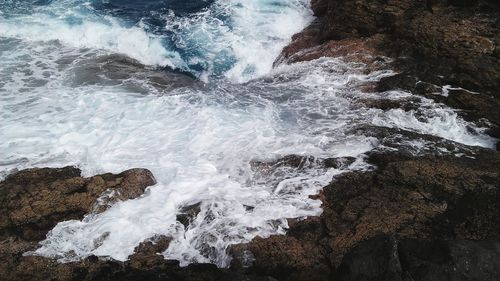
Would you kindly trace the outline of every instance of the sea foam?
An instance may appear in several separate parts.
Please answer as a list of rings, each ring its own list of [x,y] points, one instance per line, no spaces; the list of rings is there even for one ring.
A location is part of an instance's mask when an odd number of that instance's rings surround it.
[[[125,261],[140,242],[157,235],[165,235],[173,239],[163,256],[179,260],[183,266],[193,262],[210,262],[226,267],[230,261],[228,250],[231,245],[249,241],[255,237],[286,233],[287,219],[320,215],[322,202],[309,198],[337,176],[348,171],[373,169],[364,161],[365,154],[381,145],[379,139],[354,132],[362,126],[385,126],[420,132],[467,144],[491,147],[494,141],[483,134],[480,128],[463,120],[452,110],[429,100],[420,100],[420,111],[382,110],[362,106],[360,101],[367,98],[404,100],[414,97],[406,92],[364,93],[360,87],[395,73],[388,70],[366,73],[363,65],[327,58],[271,69],[272,62],[292,34],[307,24],[312,16],[305,1],[219,1],[186,19],[170,13],[162,14],[167,31],[176,33],[172,42],[146,25],[129,25],[118,19],[97,14],[87,2],[66,0],[33,9],[33,15],[3,15],[0,24],[0,133],[1,177],[15,169],[77,165],[86,176],[138,167],[150,169],[158,181],[139,198],[117,203],[102,214],[89,214],[81,220],[72,220],[58,223],[33,254],[57,258],[61,262],[75,261],[93,254]],[[208,82],[191,81],[172,86],[176,73],[160,70],[157,66],[184,68]],[[200,212],[187,227],[175,219],[182,209],[199,203]],[[330,157],[354,157],[353,163],[335,168],[324,167],[318,159]],[[287,155],[299,155],[313,160],[299,168],[275,163]],[[422,142],[407,142],[418,147]]]

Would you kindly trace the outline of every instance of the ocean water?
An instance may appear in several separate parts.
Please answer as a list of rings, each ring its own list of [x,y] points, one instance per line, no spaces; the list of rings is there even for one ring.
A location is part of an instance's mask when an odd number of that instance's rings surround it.
[[[211,262],[223,267],[228,265],[231,258],[227,252],[229,245],[250,241],[254,237],[286,233],[287,219],[318,215],[322,212],[320,201],[309,198],[338,175],[349,171],[372,169],[364,160],[366,152],[379,148],[381,140],[355,132],[358,127],[367,125],[395,128],[431,135],[466,145],[492,147],[496,141],[483,134],[483,129],[463,120],[451,109],[427,99],[415,97],[405,92],[366,93],[363,86],[395,73],[390,70],[367,72],[364,65],[328,58],[272,68],[273,62],[294,34],[314,20],[307,0],[237,0],[189,1],[49,0],[27,1],[0,0],[0,176],[4,177],[13,170],[34,167],[78,166],[86,176],[138,167],[151,169],[158,182],[137,199],[117,203],[104,213],[87,215],[84,219],[60,222],[32,254],[54,257],[65,263],[95,254],[125,261],[139,243],[156,235],[164,235],[174,238],[164,254],[166,258],[179,260],[183,266],[195,262]],[[312,156],[316,159],[334,157],[355,157],[355,163],[337,168],[326,168],[312,159],[300,169],[283,165],[270,165],[263,169],[258,163],[272,162],[288,155]],[[417,102],[419,106],[412,110],[395,109],[384,111],[363,106],[362,101],[368,99],[386,99]],[[199,203],[201,211],[187,228],[175,219],[182,209]]]

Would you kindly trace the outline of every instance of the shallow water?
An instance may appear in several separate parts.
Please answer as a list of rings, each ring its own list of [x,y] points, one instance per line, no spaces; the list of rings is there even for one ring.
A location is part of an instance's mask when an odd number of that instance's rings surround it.
[[[321,214],[320,202],[309,198],[337,175],[347,171],[371,169],[364,161],[364,153],[379,147],[379,139],[352,132],[354,128],[364,125],[392,127],[428,134],[469,145],[492,147],[495,141],[482,133],[482,129],[464,121],[450,108],[404,92],[365,93],[362,86],[394,73],[388,70],[365,73],[365,65],[348,63],[340,59],[324,59],[272,69],[272,63],[292,35],[313,20],[306,1],[143,1],[141,5],[131,1],[78,1],[74,0],[25,2],[2,0],[0,4],[0,140],[0,171],[2,177],[14,169],[76,165],[87,175],[109,172],[118,172],[135,167],[149,168],[159,182],[139,198],[119,203],[100,215],[89,215],[82,220],[61,222],[51,231],[34,254],[55,257],[64,262],[82,258],[93,254],[125,261],[139,243],[156,235],[166,235],[174,238],[164,256],[180,260],[182,265],[194,262],[211,262],[224,267],[231,261],[226,252],[231,244],[246,242],[258,235],[263,237],[287,231],[287,219]],[[251,163],[273,161],[290,154],[321,158],[350,156],[358,159],[353,164],[336,169],[324,167],[313,161],[301,169],[283,166],[269,171],[262,170]],[[361,99],[415,100],[419,105],[417,110],[407,111],[396,109],[385,111],[363,107]],[[200,203],[201,211],[187,229],[175,219],[181,208]]]

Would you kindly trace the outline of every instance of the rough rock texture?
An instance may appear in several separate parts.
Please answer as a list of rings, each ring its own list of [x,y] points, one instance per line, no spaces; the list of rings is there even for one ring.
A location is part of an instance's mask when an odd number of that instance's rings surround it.
[[[349,61],[369,63],[373,61],[373,54],[377,53],[377,46],[383,42],[383,35],[374,36],[366,38],[348,38],[332,41],[322,42],[319,36],[321,27],[320,23],[317,19],[308,27],[301,32],[292,37],[292,42],[283,49],[281,54],[275,62],[275,66],[281,63],[293,63],[301,61],[308,61],[324,57],[342,57]]]
[[[272,236],[266,239],[258,238],[247,244],[234,246],[232,250],[237,258],[232,264],[236,267],[249,263],[237,257],[252,256],[251,269],[255,272],[266,274],[285,280],[330,280],[344,257],[363,241],[382,234],[392,235],[396,239],[422,239],[426,241],[445,240],[491,240],[498,241],[500,237],[500,220],[497,215],[500,211],[500,153],[486,150],[477,150],[475,158],[448,156],[424,156],[418,157],[395,153],[372,153],[369,161],[378,166],[378,170],[344,174],[326,187],[321,195],[324,211],[320,218],[291,223],[287,236]],[[410,280],[426,280],[412,275]],[[383,279],[345,279],[343,280],[383,280]],[[246,255],[241,253],[248,251]]]
[[[215,265],[207,264],[194,264],[187,267],[181,268],[177,261],[165,260],[159,253],[166,249],[170,240],[165,237],[158,237],[152,241],[145,241],[136,248],[136,253],[126,262],[120,262],[102,259],[92,256],[82,261],[62,264],[42,257],[19,257],[16,262],[17,267],[4,271],[0,271],[0,280],[30,281],[35,280],[39,281],[80,280],[125,280],[129,281],[138,280],[160,280],[183,281],[240,281],[270,281],[274,279],[241,274],[241,273],[218,269]]]
[[[404,90],[427,97],[461,110],[459,114],[467,120],[488,128],[487,134],[500,139],[500,119],[499,115],[500,97],[500,23],[500,4],[490,0],[431,0],[421,1],[399,0],[378,0],[358,1],[336,0],[312,0],[311,5],[317,19],[309,27],[294,36],[292,42],[285,48],[275,64],[312,60],[322,57],[339,57],[350,62],[361,62],[366,64],[367,70],[383,67],[390,67],[400,73],[392,77],[383,78],[377,87],[364,89],[370,91]],[[383,109],[397,108],[398,104],[384,104],[368,101],[366,105]],[[392,58],[391,64],[384,63],[387,59],[380,56],[388,56]]]
[[[92,256],[82,261],[63,264],[51,259],[37,256],[24,256],[23,253],[36,249],[39,241],[43,239],[48,231],[60,221],[72,219],[80,219],[89,212],[102,212],[111,204],[119,200],[131,199],[140,196],[147,186],[155,184],[154,176],[146,169],[133,169],[117,174],[105,174],[87,178],[81,177],[79,169],[73,167],[55,168],[29,169],[9,175],[0,185],[0,201],[2,208],[0,212],[0,280],[10,281],[14,280],[19,281],[114,280],[157,280],[188,281],[195,280],[211,281],[220,280],[231,281],[274,280],[264,276],[257,276],[219,269],[214,265],[198,264],[182,268],[177,261],[165,260],[161,253],[169,246],[170,238],[163,236],[154,237],[136,247],[135,252],[126,263],[108,260]]]
[[[500,9],[496,1],[477,0],[463,1],[430,0],[422,1],[400,0],[375,0],[359,1],[337,0],[315,0],[312,6],[319,19],[318,28],[318,33],[314,36],[316,41],[323,43],[331,40],[344,40],[348,38],[365,38],[384,35],[378,47],[380,51],[394,57],[403,57],[407,56],[416,58],[421,72],[434,75],[443,75],[446,82],[469,88],[493,95],[499,95],[498,90],[500,83],[500,27],[498,23]]]
[[[80,219],[87,213],[91,211],[102,211],[108,205],[118,200],[125,200],[140,196],[144,191],[146,187],[154,184],[155,180],[150,171],[143,169],[132,169],[116,175],[110,173],[87,178],[83,178],[79,169],[72,167],[62,168],[39,168],[24,170],[8,176],[0,185],[0,203],[2,207],[0,211],[0,237],[14,235],[28,241],[40,240],[44,238],[46,233],[60,221],[72,219]],[[100,202],[96,200],[103,195]]]
[[[365,136],[375,135],[387,149],[372,152],[368,160],[378,168],[373,171],[344,174],[336,179],[318,196],[323,202],[324,211],[320,218],[311,218],[301,221],[292,220],[286,236],[272,236],[268,238],[257,238],[247,244],[233,246],[231,250],[234,256],[233,267],[273,276],[281,280],[412,280],[498,280],[499,272],[500,211],[500,152],[468,147],[434,137],[393,129],[367,126],[355,129]],[[275,64],[307,61],[323,57],[336,57],[346,61],[366,64],[367,72],[379,68],[392,68],[400,74],[383,78],[374,88],[366,87],[367,100],[360,100],[362,105],[387,110],[391,109],[418,110],[412,101],[369,100],[369,91],[402,90],[441,102],[458,109],[462,118],[488,128],[489,135],[500,138],[500,24],[500,8],[496,1],[482,0],[373,0],[361,1],[339,0],[312,0],[312,8],[317,18],[308,28],[293,37],[292,42],[285,48]],[[431,146],[420,151],[404,146],[404,140],[417,140],[429,142]],[[440,153],[438,148],[450,153]]]
[[[378,68],[385,60],[380,56],[390,56],[393,60],[389,67],[401,73],[395,77],[389,77],[382,79],[380,87],[373,89],[380,91],[385,90],[402,89],[437,100],[455,108],[465,110],[459,113],[470,121],[477,121],[485,117],[490,122],[481,124],[490,128],[488,133],[496,138],[500,137],[500,123],[498,115],[500,102],[500,11],[499,1],[483,0],[430,0],[422,1],[400,0],[375,0],[359,1],[337,0],[313,0],[311,5],[318,19],[302,32],[294,36],[291,44],[284,49],[276,64],[311,60],[323,57],[340,57],[349,62],[361,62],[366,64],[368,69]],[[450,93],[447,98],[437,94],[444,92]],[[447,85],[452,85],[455,90],[449,91]],[[468,90],[455,89],[461,87]]]
[[[38,243],[58,221],[82,218],[87,212],[101,212],[114,202],[137,197],[155,181],[149,171],[137,169],[116,175],[108,174],[87,178],[81,177],[78,169],[73,168],[25,170],[9,176],[0,185],[0,280],[270,280],[378,280],[382,281],[497,280],[500,273],[500,168],[500,152],[468,147],[434,137],[387,128],[354,128],[366,136],[376,136],[387,150],[378,150],[370,154],[368,160],[377,168],[372,171],[342,174],[316,197],[323,201],[324,213],[319,217],[289,220],[289,229],[286,236],[257,237],[248,244],[234,245],[231,249],[234,258],[231,269],[218,269],[214,265],[198,264],[180,268],[178,262],[166,260],[159,254],[169,246],[170,238],[161,236],[142,242],[127,262],[117,262],[92,256],[83,261],[63,264],[41,257],[23,256],[24,252],[35,249]],[[401,73],[383,79],[370,90],[384,91],[400,89],[461,109],[460,114],[466,119],[488,127],[490,135],[500,137],[500,57],[499,6],[493,0],[372,0],[360,1],[338,0],[312,0],[312,7],[318,19],[309,27],[294,37],[292,43],[284,49],[276,64],[313,60],[324,56],[338,57],[350,62],[367,64],[367,71],[389,66],[387,56],[394,59],[390,66]],[[313,161],[327,167],[342,167],[354,159],[317,159],[292,155],[273,163],[250,163],[263,172],[282,166],[299,168]],[[387,110],[393,108],[414,109],[415,104],[368,99],[360,101],[363,105]],[[133,62],[123,61],[116,66],[103,60],[105,75],[117,75],[125,79],[137,71],[108,74],[109,70],[135,67]],[[186,226],[199,211],[199,206],[195,204],[186,209],[177,217]],[[430,142],[432,147],[415,152],[402,141],[420,139]],[[157,83],[168,88],[169,84],[158,78]]]
[[[438,240],[404,239],[399,241],[392,236],[384,235],[379,235],[362,242],[346,255],[337,271],[335,279],[343,281],[360,280],[398,281],[411,280],[425,280],[430,281],[437,280],[472,280],[495,281],[500,274],[500,243],[496,241],[482,241],[456,240],[452,241]]]

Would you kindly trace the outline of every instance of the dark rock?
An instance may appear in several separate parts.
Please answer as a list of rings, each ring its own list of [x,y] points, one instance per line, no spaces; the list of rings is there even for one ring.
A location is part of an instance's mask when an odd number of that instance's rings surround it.
[[[406,239],[399,241],[392,236],[384,235],[379,235],[362,242],[345,255],[336,273],[337,280],[360,280],[401,281],[405,280],[422,281],[459,280],[496,280],[500,273],[500,243],[496,241],[482,241],[460,240],[447,241],[441,240]]]
[[[400,242],[398,248],[399,256],[405,275],[416,281],[451,280],[479,280],[490,281],[497,280],[500,275],[500,242],[496,241],[481,241],[459,240],[452,241],[434,240],[405,239]]]
[[[134,250],[135,253],[131,256],[127,264],[134,268],[143,269],[151,268],[155,266],[160,265],[165,262],[165,258],[160,254],[167,249],[170,243],[171,239],[167,237],[163,236],[156,236],[138,245]]]
[[[180,211],[176,218],[177,222],[178,221],[186,227],[190,224],[193,219],[195,219],[199,212],[201,211],[200,206],[201,203],[197,203],[195,204],[183,207]]]
[[[323,160],[323,163],[325,167],[338,169],[344,167],[348,166],[353,163],[356,159],[353,157],[341,157],[339,158],[328,158]]]
[[[459,109],[458,114],[467,121],[474,122],[483,127],[488,128],[486,133],[495,138],[500,138],[500,109],[500,99],[487,95],[474,92],[459,88],[455,88],[448,86],[439,86],[428,82],[418,81],[417,74],[407,73],[403,73],[392,76],[382,78],[377,85],[377,91],[401,90],[408,91],[421,96],[435,100],[437,102],[443,103],[453,108]],[[378,108],[385,110],[395,108],[399,108],[408,109],[408,104],[400,103],[395,101],[373,100],[367,100],[363,102],[366,106]]]
[[[424,96],[427,96],[431,94],[441,93],[442,92],[442,88],[436,85],[429,83],[421,81],[418,81],[415,86],[414,91],[416,94]]]
[[[398,90],[402,90],[411,91],[415,89],[418,80],[415,76],[404,73],[400,73],[392,76],[382,78],[379,82],[377,90],[380,91]]]
[[[337,279],[343,281],[367,280],[380,281],[403,281],[401,264],[398,255],[398,247],[396,239],[392,236],[384,235],[379,235],[365,241],[356,247],[344,256],[340,265],[337,270],[336,275]]]
[[[380,63],[380,57],[376,57],[378,46],[383,42],[384,36],[379,34],[366,38],[348,38],[340,40],[322,42],[319,37],[319,23],[317,21],[300,33],[295,35],[291,43],[283,49],[281,54],[274,63],[275,66],[284,63],[291,63],[303,61],[308,61],[324,57],[341,57],[346,60],[353,62],[361,62],[369,65],[369,68],[376,68],[376,65]]]
[[[286,236],[275,235],[265,239],[257,236],[251,243],[235,245],[231,248],[231,253],[234,258],[232,264],[232,268],[246,268],[250,267],[250,271],[260,275],[269,275],[281,280],[329,280],[331,273],[331,269],[328,263],[328,254],[320,244],[318,237],[324,232],[318,217],[303,221],[290,228]]]
[[[268,274],[283,280],[331,280],[334,271],[354,248],[363,241],[385,234],[397,239],[452,240],[500,240],[500,220],[497,215],[500,210],[500,153],[489,150],[477,149],[466,154],[474,157],[438,156],[430,154],[417,157],[412,154],[380,152],[373,152],[368,160],[379,168],[373,171],[349,173],[341,175],[325,188],[318,198],[322,199],[324,211],[320,218],[311,218],[291,223],[286,236],[272,236],[266,239],[257,238],[247,244],[234,246],[232,252],[240,256],[243,251],[249,251],[254,259],[249,271]],[[389,257],[371,261],[367,264],[351,259],[353,263],[341,270],[343,280],[412,280],[410,279],[399,279],[397,262]],[[357,279],[349,274],[355,268],[369,271],[366,279]],[[383,247],[395,241],[382,239],[382,246],[377,248],[380,253],[394,253]],[[232,265],[237,268],[242,265],[236,259]],[[370,279],[369,276],[379,276],[379,279]]]
[[[78,262],[60,263],[52,259],[36,256],[23,256],[25,252],[36,249],[38,243],[52,227],[60,221],[71,219],[81,219],[84,214],[91,212],[100,212],[118,200],[130,199],[141,195],[146,187],[155,183],[153,176],[147,169],[132,169],[119,174],[105,174],[87,178],[81,177],[80,170],[72,167],[48,168],[23,170],[8,176],[0,185],[0,201],[2,205],[0,220],[1,239],[0,246],[0,281],[29,281],[33,280],[46,281],[107,280],[152,280],[195,281],[237,280],[246,281],[271,281],[275,279],[222,269],[210,264],[198,264],[180,268],[178,261],[167,260],[160,254],[169,246],[170,238],[163,236],[154,237],[145,241],[136,247],[135,252],[125,263],[92,256]],[[188,212],[197,208],[193,207]],[[96,200],[100,202],[96,206]]]

